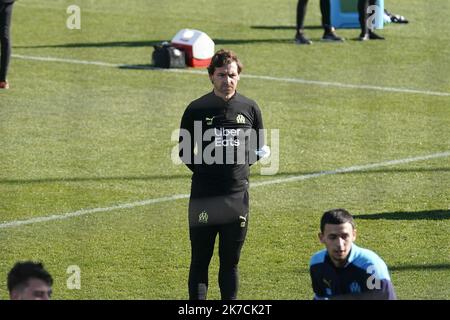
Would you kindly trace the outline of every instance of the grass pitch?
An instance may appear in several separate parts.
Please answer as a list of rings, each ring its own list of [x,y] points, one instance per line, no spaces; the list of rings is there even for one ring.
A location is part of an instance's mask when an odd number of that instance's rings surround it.
[[[388,25],[380,32],[387,41],[355,42],[359,29],[337,30],[347,41],[341,44],[321,43],[320,13],[317,1],[310,1],[306,22],[307,34],[315,42],[311,47],[294,45],[296,0],[232,0],[227,2],[211,1],[80,0],[66,1],[21,0],[15,4],[13,20],[13,54],[27,57],[12,59],[9,78],[12,90],[0,92],[0,223],[4,223],[189,193],[190,171],[171,162],[172,136],[188,103],[211,89],[206,75],[134,69],[83,64],[79,61],[94,61],[112,64],[149,65],[153,45],[172,38],[181,28],[195,28],[210,34],[218,47],[235,50],[246,66],[242,74],[415,90],[419,93],[395,92],[358,87],[351,88],[243,77],[238,91],[260,103],[266,128],[280,130],[280,164],[277,176],[260,176],[261,165],[252,169],[251,183],[450,151],[450,44],[449,25],[450,3],[445,0],[426,1],[412,0],[387,1],[386,8],[409,18],[410,25]],[[320,216],[328,208],[345,207],[356,216],[359,234],[357,243],[378,253],[388,264],[399,299],[450,299],[450,175],[449,156],[438,158],[252,188],[250,228],[240,261],[240,299],[312,299],[308,267],[309,256],[321,248],[317,235]],[[17,260],[42,260],[55,279],[54,299],[186,299],[190,251],[187,224],[187,198],[142,206],[0,229],[0,299],[7,299],[6,274]],[[67,7],[73,3],[81,7],[81,30],[66,29]],[[66,285],[70,264],[81,268],[81,290],[69,290]],[[220,298],[217,282],[217,251],[210,265],[210,299]],[[28,57],[49,57],[73,60],[64,62],[36,61]]]

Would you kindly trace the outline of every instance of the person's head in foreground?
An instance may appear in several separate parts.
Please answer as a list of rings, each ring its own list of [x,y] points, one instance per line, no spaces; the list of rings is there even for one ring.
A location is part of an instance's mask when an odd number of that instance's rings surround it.
[[[345,265],[352,247],[352,245],[356,238],[356,230],[354,221],[352,215],[344,209],[334,209],[324,213],[321,219],[319,236],[320,242],[324,244],[331,260],[336,267],[341,267]]]
[[[53,280],[51,275],[46,271],[41,263],[37,263],[30,261],[16,263],[9,273],[7,280],[7,285],[11,300],[49,300],[51,297]]]
[[[312,257],[310,263],[310,272],[315,299],[319,300],[326,299],[397,299],[386,264],[374,251],[357,246],[354,242],[356,238],[356,228],[352,215],[344,209],[333,209],[324,213],[321,219],[319,237],[321,243],[327,248],[315,253]]]

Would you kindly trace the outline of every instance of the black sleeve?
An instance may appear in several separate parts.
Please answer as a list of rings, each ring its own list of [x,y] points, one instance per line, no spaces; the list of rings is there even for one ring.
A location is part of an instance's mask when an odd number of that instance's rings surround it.
[[[381,282],[381,288],[378,290],[374,290],[373,289],[375,298],[381,300],[395,300],[397,299],[396,294],[391,281],[386,279],[383,279],[379,282]]]
[[[253,153],[252,154],[259,150],[265,145],[264,132],[264,128],[262,116],[259,106],[255,103],[253,110],[254,121],[253,121],[252,125],[252,129],[256,136],[251,139],[256,139],[256,143],[250,143],[250,146],[256,146],[256,148],[251,148],[256,150],[248,150]],[[250,166],[256,162],[261,158],[258,154],[256,157],[250,157],[250,159],[254,159],[255,160],[250,160],[249,164]]]
[[[189,105],[183,114],[180,126],[179,145],[179,154],[180,158],[193,173],[194,169],[194,125]]]

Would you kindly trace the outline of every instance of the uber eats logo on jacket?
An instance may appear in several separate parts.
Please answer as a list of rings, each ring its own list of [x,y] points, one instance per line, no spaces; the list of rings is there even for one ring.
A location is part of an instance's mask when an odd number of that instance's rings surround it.
[[[244,134],[244,131],[241,129],[214,128],[215,140],[215,146],[218,147],[226,147],[230,146],[235,147],[240,146],[241,142],[239,138],[241,136]]]

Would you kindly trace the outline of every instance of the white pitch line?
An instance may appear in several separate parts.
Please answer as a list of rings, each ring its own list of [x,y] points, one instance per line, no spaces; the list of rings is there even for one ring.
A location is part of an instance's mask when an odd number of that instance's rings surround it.
[[[13,227],[55,220],[61,220],[101,212],[108,212],[123,209],[127,209],[155,204],[189,198],[189,194],[178,194],[172,196],[150,199],[142,201],[121,204],[108,207],[88,209],[83,209],[73,212],[33,218],[25,220],[17,220],[0,224],[0,229]],[[333,170],[320,172],[312,174],[300,175],[277,179],[273,179],[265,181],[253,183],[249,186],[252,188],[270,185],[286,183],[316,178],[327,175],[333,175],[337,174],[362,171],[375,168],[404,164],[412,162],[421,161],[432,159],[448,157],[450,156],[450,151],[428,155],[388,161],[364,165],[353,166],[345,168],[340,168]]]
[[[378,86],[370,85],[360,85],[348,84],[336,82],[328,82],[311,80],[307,80],[295,78],[283,78],[267,76],[253,75],[247,75],[245,73],[242,77],[273,81],[286,82],[304,84],[323,86],[356,89],[366,89],[378,91],[415,94],[419,94],[437,96],[450,96],[450,93],[444,92],[440,92],[425,90],[420,90],[403,88],[387,87]]]
[[[25,220],[20,220],[8,222],[0,224],[0,229],[4,228],[15,227],[22,225],[24,225],[43,222],[55,220],[61,220],[85,215],[94,213],[114,211],[114,210],[127,209],[142,206],[165,202],[174,201],[180,199],[189,198],[189,194],[179,194],[177,195],[169,196],[167,197],[157,198],[141,201],[129,203],[121,204],[109,207],[88,209],[83,209],[68,213],[49,215],[51,216],[38,217]]]
[[[417,94],[450,97],[450,93],[425,90],[420,90],[404,88],[387,87],[370,85],[362,85],[348,84],[336,82],[331,82],[301,79],[297,78],[276,77],[259,75],[244,74],[240,77],[245,78],[272,81],[312,85],[354,89],[365,89],[379,91],[400,93]],[[70,59],[63,58],[49,57],[29,56],[17,54],[13,54],[12,57],[25,60],[30,60],[46,62],[57,62],[74,64],[91,65],[114,68],[135,69],[149,69],[167,72],[181,73],[206,75],[207,73],[204,71],[188,69],[165,69],[148,66],[138,66],[123,64],[117,64],[98,61],[94,61]]]
[[[284,178],[270,180],[259,182],[254,183],[250,186],[255,187],[276,184],[291,182],[310,179],[319,177],[327,175],[331,175],[343,173],[356,172],[382,167],[389,166],[404,164],[412,162],[421,161],[437,158],[441,158],[450,156],[450,151],[447,152],[437,153],[425,156],[421,156],[383,162],[371,164],[354,166],[334,170],[324,171],[316,173],[297,176],[292,176]]]
[[[105,67],[109,67],[116,68],[122,66],[119,64],[109,63],[97,61],[78,60],[52,57],[27,56],[16,54],[15,54],[10,55],[14,58],[17,58],[25,60],[29,60],[47,62],[57,62],[74,64],[91,65],[95,65]]]

